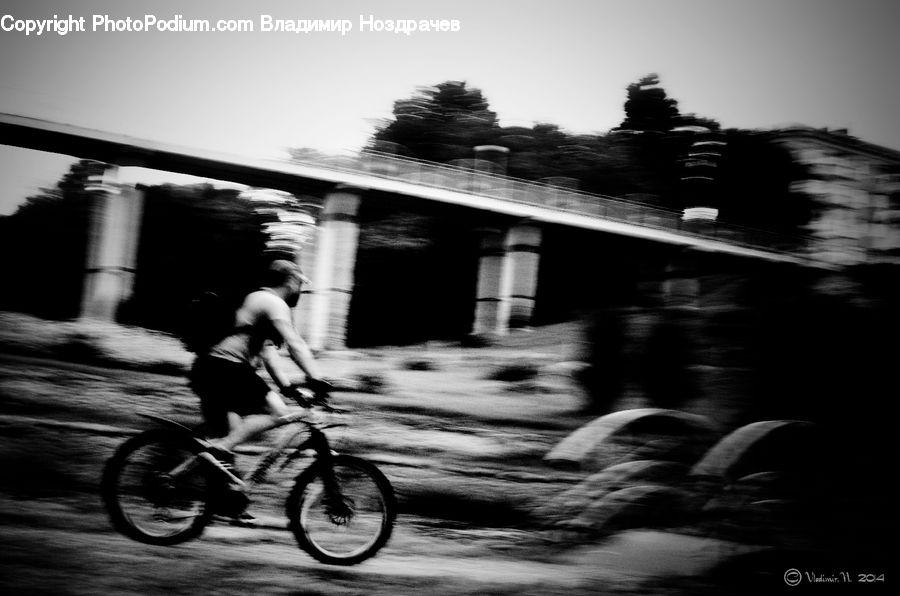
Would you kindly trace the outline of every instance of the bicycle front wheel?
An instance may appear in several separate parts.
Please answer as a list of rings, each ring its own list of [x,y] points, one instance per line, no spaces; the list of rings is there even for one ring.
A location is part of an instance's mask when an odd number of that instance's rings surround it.
[[[289,526],[301,548],[320,562],[337,565],[354,565],[374,555],[389,540],[396,515],[396,504],[392,487],[386,477],[371,463],[353,456],[339,455],[333,459],[333,472],[337,487],[336,491],[327,489],[325,476],[328,472],[324,464],[319,461],[299,476],[287,502],[287,514],[290,522]]]
[[[170,545],[180,543],[200,535],[212,517],[212,509],[209,505],[211,481],[204,467],[197,462],[173,478],[170,473],[194,459],[196,448],[189,439],[162,431],[152,430],[140,434],[126,441],[106,464],[101,485],[102,496],[108,513],[115,528],[124,534],[140,542],[158,545]]]

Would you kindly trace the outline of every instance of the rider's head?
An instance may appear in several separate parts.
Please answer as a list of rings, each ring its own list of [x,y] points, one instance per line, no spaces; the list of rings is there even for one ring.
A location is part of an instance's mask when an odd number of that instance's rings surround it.
[[[297,263],[287,260],[276,260],[270,264],[265,274],[264,281],[265,286],[273,289],[280,290],[285,300],[289,306],[294,307],[298,303],[303,284],[310,281],[305,277],[301,269]]]

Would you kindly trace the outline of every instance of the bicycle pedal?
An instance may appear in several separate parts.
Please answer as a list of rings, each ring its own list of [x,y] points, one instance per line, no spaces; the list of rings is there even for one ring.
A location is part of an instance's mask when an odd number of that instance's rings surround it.
[[[234,467],[235,463],[235,454],[233,451],[210,444],[206,447],[206,451],[220,462],[226,467]]]

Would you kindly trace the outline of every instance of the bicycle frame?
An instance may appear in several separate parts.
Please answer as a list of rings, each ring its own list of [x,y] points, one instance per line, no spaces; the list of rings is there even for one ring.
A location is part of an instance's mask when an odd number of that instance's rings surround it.
[[[362,458],[332,451],[324,429],[344,425],[311,420],[308,409],[273,420],[272,429],[284,429],[273,438],[270,447],[253,456],[256,463],[245,481],[233,475],[232,467],[216,459],[214,445],[187,426],[159,416],[145,416],[158,424],[125,441],[106,463],[101,483],[101,494],[114,528],[131,538],[152,545],[169,546],[199,537],[210,522],[223,521],[243,525],[251,489],[264,481],[270,470],[279,464],[282,471],[298,458],[304,460],[285,474],[296,475],[283,505],[288,525],[300,548],[322,563],[338,565],[354,565],[374,555],[390,538],[396,515],[397,505],[391,483],[374,464]],[[325,404],[313,404],[325,411],[338,411]],[[284,485],[279,475],[277,485]]]
[[[302,456],[305,451],[312,449],[315,453],[315,458],[323,468],[322,478],[326,489],[331,495],[339,496],[339,490],[333,472],[333,453],[326,435],[322,430],[345,425],[339,424],[319,425],[306,419],[304,413],[294,413],[278,418],[276,424],[268,431],[272,431],[294,424],[303,424],[306,428],[284,435],[261,459],[246,480],[242,480],[207,451],[209,444],[198,437],[192,429],[167,418],[150,414],[140,414],[180,433],[186,433],[197,443],[201,450],[195,458],[189,459],[171,471],[168,476],[176,478],[190,471],[201,461],[213,467],[231,483],[240,487],[247,492],[251,491],[253,486],[263,481],[272,467],[285,452],[293,441],[305,431],[310,435],[304,441],[297,445],[285,459],[279,469],[283,470],[292,462]]]
[[[292,452],[285,458],[279,469],[283,470],[292,462],[302,456],[305,451],[312,449],[315,453],[316,460],[324,464],[327,470],[331,470],[331,463],[334,456],[327,438],[323,431],[326,428],[331,428],[342,425],[336,424],[320,425],[305,419],[302,413],[288,414],[278,419],[277,423],[270,431],[294,424],[303,424],[307,428],[283,435],[276,443],[274,447],[267,451],[249,476],[246,484],[249,488],[265,479],[268,472],[278,460],[280,456],[286,452],[293,441],[304,432],[308,432],[308,437],[302,442],[294,447]]]

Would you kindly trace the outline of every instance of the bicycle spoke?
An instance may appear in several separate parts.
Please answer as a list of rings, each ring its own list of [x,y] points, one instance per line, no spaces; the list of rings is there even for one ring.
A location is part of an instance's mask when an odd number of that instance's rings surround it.
[[[123,517],[135,530],[152,539],[176,536],[190,528],[197,518],[202,516],[205,510],[206,478],[195,469],[175,478],[170,478],[169,473],[193,456],[188,450],[159,443],[149,443],[137,447],[122,461],[115,488],[119,508]]]
[[[297,496],[296,505],[300,509],[291,517],[295,522],[292,527],[301,543],[314,556],[327,562],[343,564],[351,564],[370,556],[387,540],[393,521],[393,513],[389,486],[366,466],[351,458],[344,458],[333,465],[337,489],[330,490],[320,476],[311,479]]]

